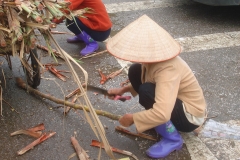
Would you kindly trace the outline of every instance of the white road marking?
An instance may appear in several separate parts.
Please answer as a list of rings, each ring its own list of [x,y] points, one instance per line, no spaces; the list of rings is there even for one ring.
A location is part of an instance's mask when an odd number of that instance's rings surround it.
[[[195,52],[199,51],[215,49],[220,48],[233,47],[240,46],[240,31],[233,32],[217,33],[215,34],[201,35],[193,37],[188,37],[176,38],[175,40],[180,43],[183,48],[183,52],[187,53],[188,52]],[[108,4],[105,5],[107,9],[108,13],[113,13],[129,11],[145,10],[154,8],[175,7],[181,5],[188,5],[193,2],[190,0],[184,0],[180,1],[174,0],[157,0],[155,1],[147,1],[127,2]],[[215,154],[205,145],[207,139],[201,138],[195,136],[191,133],[183,133],[182,135],[187,147],[192,160],[217,160],[217,156],[221,153],[226,154],[221,148],[221,143],[219,148],[214,148]],[[117,60],[122,67],[128,66],[132,63],[118,59]],[[236,144],[232,148],[232,150],[238,150],[239,146],[239,142],[230,141]],[[211,143],[216,143],[213,138]],[[235,121],[233,123],[239,124],[239,122]],[[235,159],[234,154],[231,158]],[[210,141],[208,138],[208,142]]]
[[[229,32],[212,34],[196,36],[194,37],[189,37],[177,38],[176,41],[178,41],[181,45],[183,48],[183,52],[191,52],[196,51],[209,50],[213,49],[231,47],[240,46],[240,31],[235,31],[237,32]]]
[[[145,10],[149,9],[158,8],[174,7],[182,5],[189,5],[193,3],[191,0],[183,0],[179,1],[175,0],[154,0],[156,1],[151,0],[147,0],[145,1],[127,2],[115,3],[109,4],[105,4],[106,10],[107,8],[108,13],[114,13],[128,11]]]

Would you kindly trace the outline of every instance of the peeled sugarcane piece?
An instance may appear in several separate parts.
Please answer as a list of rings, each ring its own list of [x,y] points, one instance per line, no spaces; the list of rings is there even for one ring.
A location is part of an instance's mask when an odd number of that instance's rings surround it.
[[[43,123],[40,124],[34,127],[27,129],[22,129],[14,132],[9,135],[13,136],[18,135],[20,134],[23,134],[28,135],[33,137],[38,138],[42,135],[42,130],[46,129],[45,128]]]
[[[7,45],[6,40],[5,40],[3,31],[0,30],[0,47],[6,47]]]
[[[37,11],[32,8],[31,3],[27,1],[23,1],[21,4],[21,8],[28,13],[28,16],[27,17],[31,16],[35,21],[39,23],[43,23],[43,18],[42,20],[41,16]]]
[[[22,41],[23,37],[20,23],[17,18],[18,16],[17,12],[14,9],[10,8],[9,7],[9,11],[7,13],[8,21],[10,30],[14,33],[13,37],[11,38],[14,39],[13,44],[15,41],[15,37],[18,41]]]
[[[75,150],[77,154],[79,159],[82,160],[89,160],[89,156],[86,152],[79,144],[76,138],[75,137],[71,137],[71,141]]]

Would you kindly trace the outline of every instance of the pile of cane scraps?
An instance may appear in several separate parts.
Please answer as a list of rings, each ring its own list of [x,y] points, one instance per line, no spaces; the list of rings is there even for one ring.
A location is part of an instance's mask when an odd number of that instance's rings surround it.
[[[32,128],[19,130],[14,132],[10,134],[11,136],[23,134],[36,138],[37,138],[37,139],[22,149],[17,152],[18,155],[21,155],[25,153],[31,149],[35,146],[39,144],[56,134],[56,132],[43,132],[43,131],[45,128],[43,123],[40,124]]]
[[[109,79],[113,79],[115,77],[120,74],[125,67],[121,68],[121,69],[111,73],[108,75],[107,76],[103,74],[102,70],[100,69],[98,69],[98,71],[101,77],[100,84],[102,84],[106,83]]]

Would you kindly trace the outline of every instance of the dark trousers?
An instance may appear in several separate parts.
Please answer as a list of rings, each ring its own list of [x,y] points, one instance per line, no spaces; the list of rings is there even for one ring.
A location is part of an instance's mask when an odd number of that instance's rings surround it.
[[[111,28],[106,31],[96,31],[89,28],[85,25],[76,17],[75,18],[75,19],[71,21],[72,20],[67,19],[66,21],[66,25],[68,29],[76,35],[78,35],[82,32],[80,31],[84,31],[89,35],[96,41],[100,41],[101,42],[105,40],[109,37],[111,30]]]
[[[128,76],[131,83],[134,89],[139,95],[139,103],[147,110],[153,107],[153,105],[155,102],[155,84],[151,83],[142,83],[141,80],[141,64],[139,64],[135,63],[137,64],[132,64],[129,69]],[[180,99],[176,99],[175,105],[171,114],[171,121],[174,125],[178,131],[185,132],[190,132],[194,130],[200,126],[198,126],[193,124],[189,122],[185,115],[183,108],[182,102]]]

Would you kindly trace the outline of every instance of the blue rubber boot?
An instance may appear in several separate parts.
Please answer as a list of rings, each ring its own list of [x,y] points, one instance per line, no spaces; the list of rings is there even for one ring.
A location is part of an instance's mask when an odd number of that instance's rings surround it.
[[[67,38],[67,42],[70,43],[74,43],[83,42],[83,41],[80,36],[81,35],[76,35],[73,37]]]
[[[159,142],[150,147],[146,152],[147,155],[152,158],[163,158],[167,156],[172,152],[175,150],[179,150],[182,148],[183,142],[181,135],[178,132],[170,120],[166,123],[155,127],[156,132],[162,136],[162,140]]]
[[[98,51],[99,46],[97,42],[90,37],[84,30],[82,33],[82,34],[79,35],[81,39],[85,42],[86,46],[85,48],[81,50],[80,54],[83,56],[89,55],[90,54],[96,51],[97,49]]]

